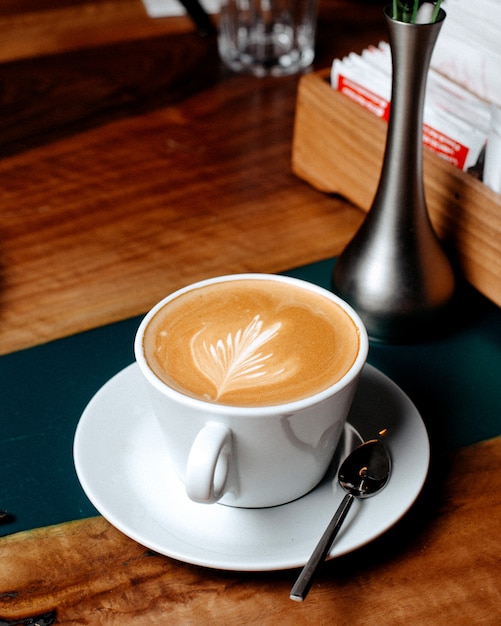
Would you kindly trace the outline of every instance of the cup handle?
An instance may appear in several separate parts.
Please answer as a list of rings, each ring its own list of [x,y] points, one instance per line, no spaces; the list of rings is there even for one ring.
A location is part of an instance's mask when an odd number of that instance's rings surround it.
[[[193,501],[208,504],[217,502],[223,495],[228,475],[231,452],[231,431],[222,424],[214,422],[208,422],[197,435],[192,445],[189,455],[186,470],[185,486],[188,497]]]

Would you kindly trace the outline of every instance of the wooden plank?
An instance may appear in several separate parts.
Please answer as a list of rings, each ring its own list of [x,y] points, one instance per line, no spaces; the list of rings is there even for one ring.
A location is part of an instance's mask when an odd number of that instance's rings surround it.
[[[386,136],[386,123],[332,88],[328,81],[329,71],[322,71],[302,78],[299,88],[292,159],[294,172],[321,191],[342,195],[365,211],[370,208],[379,180]],[[439,237],[444,241],[462,275],[481,292],[501,306],[501,197],[472,176],[459,170],[429,150],[424,150],[424,167],[425,189],[430,217]]]
[[[194,32],[172,32],[166,37],[110,43],[105,46],[66,51],[62,53],[0,64],[0,83],[7,85],[0,103],[0,158],[107,122],[178,102],[185,97],[214,83],[219,75],[215,38],[201,38]],[[198,71],[203,65],[205,72]]]
[[[54,611],[60,626],[81,623],[99,624],[103,626],[144,625],[166,623],[175,625],[220,624],[348,624],[355,626],[369,623],[397,626],[409,623],[448,626],[452,624],[495,624],[501,604],[501,535],[498,530],[501,511],[501,437],[460,450],[450,457],[435,459],[434,471],[422,497],[403,521],[376,542],[351,554],[325,564],[305,602],[301,604],[289,601],[289,591],[298,572],[294,570],[274,573],[240,573],[219,571],[183,564],[148,551],[116,530],[100,517],[16,534],[0,540],[0,620],[18,620]]]
[[[54,12],[37,22],[36,0],[22,0],[19,13],[0,18],[13,48],[6,48],[10,61],[0,64],[0,83],[6,85],[0,105],[0,182],[2,193],[0,259],[0,354],[27,347],[144,312],[158,298],[188,282],[216,274],[243,271],[280,271],[336,255],[360,223],[361,212],[341,198],[328,198],[291,174],[290,156],[298,77],[259,79],[232,74],[220,65],[214,38],[199,38],[193,30],[143,38],[142,27],[156,21],[137,15],[140,0],[53,0],[43,8]],[[367,45],[385,31],[379,4],[365,0],[323,0],[318,25],[318,60],[322,68],[330,59]],[[52,52],[45,52],[34,42],[35,56],[14,59],[20,34],[42,45],[50,27],[54,32]],[[71,36],[54,36],[67,28],[89,30],[75,50]],[[34,30],[23,32],[22,16],[28,17]],[[98,7],[108,6],[109,16],[102,23]],[[363,5],[363,14],[354,10],[354,2]],[[74,24],[68,12],[77,11]]]
[[[3,353],[144,312],[159,298],[184,284],[213,275],[243,271],[279,271],[335,255],[360,222],[360,213],[344,201],[328,198],[296,178],[290,171],[290,151],[296,79],[252,81],[237,76],[233,81],[219,85],[176,106],[113,123],[0,161],[2,187],[2,263],[4,267],[0,348]]]
[[[34,2],[30,0],[21,3],[15,2],[0,3],[0,63],[76,50],[96,47],[126,41],[137,40],[168,35],[174,33],[192,32],[195,28],[190,19],[184,15],[165,18],[149,18],[141,0],[65,0],[46,2]]]

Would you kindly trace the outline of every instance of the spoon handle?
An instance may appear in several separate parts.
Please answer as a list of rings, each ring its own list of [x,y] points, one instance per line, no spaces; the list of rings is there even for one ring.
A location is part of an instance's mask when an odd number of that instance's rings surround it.
[[[355,498],[352,494],[346,494],[327,527],[305,566],[303,568],[290,593],[290,599],[301,602],[305,599],[310,588],[313,577],[320,564],[324,561],[341,526]]]

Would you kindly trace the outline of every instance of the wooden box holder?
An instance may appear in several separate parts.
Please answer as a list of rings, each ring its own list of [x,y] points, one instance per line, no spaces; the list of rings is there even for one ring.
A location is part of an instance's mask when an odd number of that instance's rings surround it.
[[[369,210],[378,184],[386,137],[386,123],[330,86],[328,69],[302,77],[299,84],[292,154],[292,166],[294,173],[321,191],[341,195],[365,211]],[[451,255],[458,269],[473,286],[497,304],[501,306],[501,195],[497,194],[471,175],[456,168],[428,149],[424,149],[424,183],[430,218],[437,233]]]

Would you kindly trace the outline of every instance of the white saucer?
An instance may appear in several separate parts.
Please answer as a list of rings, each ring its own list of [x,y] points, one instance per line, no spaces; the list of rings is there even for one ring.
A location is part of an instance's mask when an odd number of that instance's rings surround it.
[[[387,429],[385,440],[392,456],[393,470],[389,483],[379,495],[354,504],[330,552],[331,558],[347,553],[375,539],[398,521],[412,505],[421,490],[427,474],[429,461],[429,442],[425,427],[417,410],[405,394],[388,378],[369,365],[365,367],[344,435],[331,470],[319,486],[304,497],[289,504],[267,509],[244,509],[217,505],[197,504],[188,499],[166,456],[159,428],[151,412],[138,368],[134,363],[115,376],[100,389],[84,411],[77,428],[74,444],[74,457],[77,474],[84,490],[95,507],[112,525],[137,542],[161,554],[189,563],[226,570],[261,571],[299,567],[305,564],[344,493],[335,479],[339,462],[362,439],[374,438],[382,429]]]

